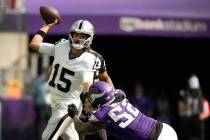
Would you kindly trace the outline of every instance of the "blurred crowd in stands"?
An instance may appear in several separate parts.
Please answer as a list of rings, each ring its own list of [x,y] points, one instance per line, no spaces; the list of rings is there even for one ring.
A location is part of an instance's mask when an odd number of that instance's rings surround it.
[[[131,103],[139,109],[145,114],[149,116],[153,117],[161,121],[169,124],[173,126],[176,130],[178,134],[180,140],[206,140],[205,136],[207,131],[205,128],[206,122],[210,115],[210,107],[209,102],[205,96],[202,90],[202,86],[200,84],[199,78],[193,74],[186,80],[187,86],[177,92],[176,99],[168,93],[163,89],[159,90],[158,92],[154,90],[145,90],[143,81],[137,81],[133,84],[132,88],[128,89],[124,88],[129,94],[127,96]],[[23,96],[17,100],[12,100],[13,104],[12,107],[8,101],[3,101],[3,112],[5,112],[3,116],[5,123],[3,123],[3,138],[8,140],[13,137],[8,135],[13,131],[19,129],[26,132],[30,129],[31,130],[29,134],[36,140],[40,140],[41,134],[46,124],[51,112],[50,107],[50,96],[47,89],[47,80],[49,76],[50,69],[44,69],[42,73],[35,79],[29,83],[18,87],[23,91]],[[13,136],[22,140],[26,137],[25,132],[23,139],[23,132],[16,132]],[[113,136],[108,133],[108,139],[119,140]],[[93,139],[97,139],[99,138],[94,136],[85,138],[86,140]],[[19,106],[19,112],[17,111],[18,105],[18,101],[21,101],[22,106]],[[7,117],[12,115],[12,112],[17,118]],[[16,111],[14,111],[14,103],[16,107]],[[13,90],[9,92],[15,92],[14,88]],[[19,123],[25,121],[28,123]],[[17,136],[21,134],[22,136]],[[18,124],[14,124],[18,122]],[[20,120],[16,119],[19,118]],[[13,126],[18,125],[15,127]]]

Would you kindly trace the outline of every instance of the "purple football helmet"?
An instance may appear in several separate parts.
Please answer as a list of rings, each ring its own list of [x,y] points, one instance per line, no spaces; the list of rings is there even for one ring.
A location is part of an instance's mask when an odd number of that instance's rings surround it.
[[[114,89],[111,85],[106,82],[100,81],[93,83],[90,88],[88,94],[88,98],[91,103],[93,107],[97,108],[103,105],[105,105],[111,103],[113,100],[114,102],[115,96]]]

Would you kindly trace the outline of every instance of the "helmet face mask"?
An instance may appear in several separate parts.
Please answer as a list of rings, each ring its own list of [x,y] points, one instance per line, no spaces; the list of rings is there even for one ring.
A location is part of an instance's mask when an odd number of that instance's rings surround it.
[[[89,35],[82,33],[78,33],[72,32],[71,34],[72,46],[76,49],[83,49],[81,48],[88,47],[84,45],[87,44],[88,41],[90,37]]]
[[[89,48],[91,46],[95,31],[94,32],[94,28],[93,26],[89,21],[85,20],[76,20],[78,21],[74,22],[70,29],[69,34],[69,39],[72,47],[74,47],[76,49]],[[88,37],[82,41],[83,43],[80,43],[81,42],[80,40],[78,44],[78,41],[76,41],[76,43],[73,35],[75,34],[82,34]]]

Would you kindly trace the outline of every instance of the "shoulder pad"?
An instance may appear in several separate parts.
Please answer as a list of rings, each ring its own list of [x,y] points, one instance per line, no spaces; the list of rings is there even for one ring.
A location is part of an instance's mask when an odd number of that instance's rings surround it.
[[[67,39],[61,38],[63,39],[61,39],[54,44],[56,45],[63,45],[69,42]]]
[[[102,58],[103,58],[102,55],[95,51],[91,49],[92,50],[89,50],[90,53],[97,57]]]

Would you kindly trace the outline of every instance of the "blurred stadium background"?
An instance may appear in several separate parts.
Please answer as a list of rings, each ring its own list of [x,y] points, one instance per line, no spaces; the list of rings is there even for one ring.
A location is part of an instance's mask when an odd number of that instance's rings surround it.
[[[28,44],[31,38],[43,24],[39,12],[40,5],[50,5],[55,7],[60,13],[62,17],[62,23],[51,30],[44,40],[52,43],[57,41],[61,38],[68,38],[68,31],[73,21],[83,18],[91,21],[95,27],[96,33],[92,48],[103,55],[106,61],[108,70],[116,87],[121,87],[127,91],[132,91],[133,86],[136,81],[141,81],[144,86],[145,92],[151,93],[154,100],[160,95],[162,90],[164,90],[170,102],[173,116],[171,123],[179,133],[177,109],[177,98],[179,89],[186,87],[188,77],[193,73],[197,74],[200,80],[203,92],[205,97],[210,101],[210,70],[209,66],[210,54],[210,0],[178,0],[174,1],[164,0],[158,0],[154,1],[150,0],[108,0],[104,1],[92,0],[85,1],[79,0],[73,0],[69,1],[63,0],[56,1],[44,0],[0,0],[0,95],[1,99],[0,122],[0,140],[10,140],[14,139],[19,140],[35,140],[35,131],[34,133],[35,119],[34,102],[30,90],[30,86],[33,82],[35,78],[41,74],[43,69],[50,65],[52,58],[45,56],[41,56],[28,48]],[[210,123],[209,118],[205,122],[206,126],[206,130],[210,130]],[[207,132],[204,140],[209,140],[210,136]]]

